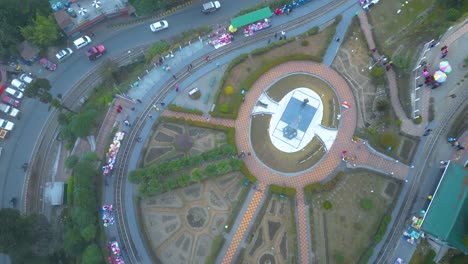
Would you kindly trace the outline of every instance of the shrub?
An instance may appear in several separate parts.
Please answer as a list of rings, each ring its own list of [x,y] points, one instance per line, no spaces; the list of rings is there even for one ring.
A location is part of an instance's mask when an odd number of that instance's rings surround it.
[[[378,65],[377,65],[373,67],[371,71],[371,76],[376,79],[383,77],[383,76],[385,72],[384,68],[382,66]]]
[[[323,202],[322,206],[323,206],[324,209],[329,210],[333,207],[331,202],[327,200],[328,201]]]
[[[220,111],[223,113],[229,113],[230,111],[230,105],[226,103],[224,105],[223,103],[220,107]]]
[[[362,200],[361,198],[360,204],[361,208],[367,211],[371,209],[372,209],[373,205],[373,201],[371,199],[367,198],[363,198]]]
[[[309,45],[309,41],[307,40],[302,40],[301,42],[301,46],[304,46],[305,47]]]
[[[67,201],[66,201],[68,205],[71,205],[73,202],[73,197],[74,181],[74,177],[72,176],[70,176],[69,180],[68,178],[67,191]]]
[[[396,124],[397,127],[401,127],[402,123],[402,120],[398,119],[397,119],[395,124]]]
[[[201,110],[195,109],[190,109],[179,106],[178,106],[175,104],[170,104],[168,107],[169,110],[176,112],[189,113],[197,115],[203,115],[203,112]]]
[[[340,14],[335,17],[334,25],[338,25],[341,21],[342,19],[342,15]]]
[[[417,117],[413,119],[413,123],[416,124],[421,124],[423,119],[422,120],[422,116],[420,115],[418,116]]]
[[[461,12],[458,10],[454,8],[451,8],[447,10],[446,16],[447,20],[451,21],[455,21],[461,17]]]
[[[397,136],[394,132],[389,131],[385,131],[387,132],[382,133],[380,138],[380,142],[382,146],[382,147],[389,148],[387,147],[392,147],[392,149],[398,146],[398,142],[399,140]]]
[[[280,185],[270,185],[269,190],[273,193],[287,195],[293,196],[296,195],[296,190],[295,188],[279,186]]]
[[[319,34],[319,28],[320,27],[316,26],[312,28],[307,31],[307,33],[309,36],[316,35],[318,32]]]
[[[234,88],[231,86],[226,86],[224,89],[224,93],[229,96],[233,94],[234,94]]]
[[[388,100],[383,99],[376,102],[376,110],[379,112],[385,112],[389,110],[390,104]]]
[[[159,56],[168,51],[170,47],[169,43],[168,43],[165,41],[161,41],[157,42],[149,49],[145,55],[145,59],[148,61],[151,61],[154,57]]]
[[[68,157],[67,158],[65,161],[65,166],[70,169],[73,169],[75,165],[76,165],[79,160],[79,159],[76,155],[72,155]]]
[[[352,139],[355,143],[356,142],[359,140],[359,137],[355,135],[352,137]]]

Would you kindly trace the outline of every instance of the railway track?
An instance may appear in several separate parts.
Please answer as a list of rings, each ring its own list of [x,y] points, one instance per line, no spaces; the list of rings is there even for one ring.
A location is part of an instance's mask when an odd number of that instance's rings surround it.
[[[411,181],[411,184],[403,201],[403,206],[400,210],[392,227],[390,233],[376,259],[375,263],[388,263],[390,256],[391,258],[398,242],[406,225],[406,221],[410,215],[410,211],[417,197],[421,185],[419,184],[423,179],[424,166],[428,163],[431,153],[435,149],[437,141],[449,127],[448,125],[450,121],[463,106],[468,99],[468,90],[464,89],[456,101],[452,101],[452,108],[447,112],[442,120],[428,137],[426,144],[422,152],[426,154],[424,158],[419,160],[418,164],[415,166],[416,170],[414,177]]]
[[[172,79],[163,84],[160,89],[145,106],[139,117],[133,122],[131,130],[127,134],[121,146],[121,151],[117,159],[117,165],[114,171],[114,198],[113,205],[115,209],[115,215],[117,228],[120,240],[126,247],[125,251],[128,263],[142,263],[134,244],[128,227],[128,223],[126,217],[125,198],[126,176],[128,173],[128,162],[130,159],[135,140],[139,135],[146,122],[154,104],[162,101],[173,88],[175,84],[188,78],[189,74],[185,69],[176,73],[178,80],[176,81]],[[279,30],[290,31],[304,26],[325,14],[343,5],[346,1],[340,0],[336,0],[308,14],[295,19],[284,24],[279,28],[272,28],[259,32],[252,38],[247,38],[243,41],[234,42],[226,47],[214,51],[208,54],[211,62],[207,62],[204,57],[200,57],[191,62],[195,69],[200,68],[209,63],[229,54],[234,51],[240,49],[256,44],[264,42],[272,38],[273,34]],[[150,47],[150,43],[136,48],[145,51]]]

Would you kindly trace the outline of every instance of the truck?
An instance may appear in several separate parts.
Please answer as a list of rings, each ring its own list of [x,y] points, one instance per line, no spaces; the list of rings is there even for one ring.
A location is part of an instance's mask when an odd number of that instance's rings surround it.
[[[0,111],[1,111],[12,117],[17,118],[19,119],[19,115],[20,111],[16,108],[3,103],[0,103]]]
[[[102,45],[99,45],[92,47],[87,50],[86,53],[87,56],[90,61],[91,61],[95,60],[103,55],[106,51],[105,47]]]
[[[219,1],[209,1],[211,2],[204,3],[202,6],[202,12],[206,14],[214,12],[218,10],[221,6]]]

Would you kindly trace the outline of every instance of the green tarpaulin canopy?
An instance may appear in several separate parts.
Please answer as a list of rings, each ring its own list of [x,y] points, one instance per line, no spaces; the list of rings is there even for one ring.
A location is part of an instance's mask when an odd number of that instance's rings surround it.
[[[247,14],[231,19],[231,25],[236,28],[238,28],[258,21],[272,16],[272,12],[269,7],[265,7],[265,8],[257,10]]]

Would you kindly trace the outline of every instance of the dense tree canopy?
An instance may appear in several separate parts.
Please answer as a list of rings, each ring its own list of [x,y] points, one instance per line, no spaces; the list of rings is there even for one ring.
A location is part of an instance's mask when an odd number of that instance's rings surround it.
[[[29,41],[41,47],[46,47],[55,43],[60,37],[60,32],[57,24],[53,15],[43,16],[38,13],[35,20],[30,24],[24,27],[21,27],[21,33],[24,38]]]

